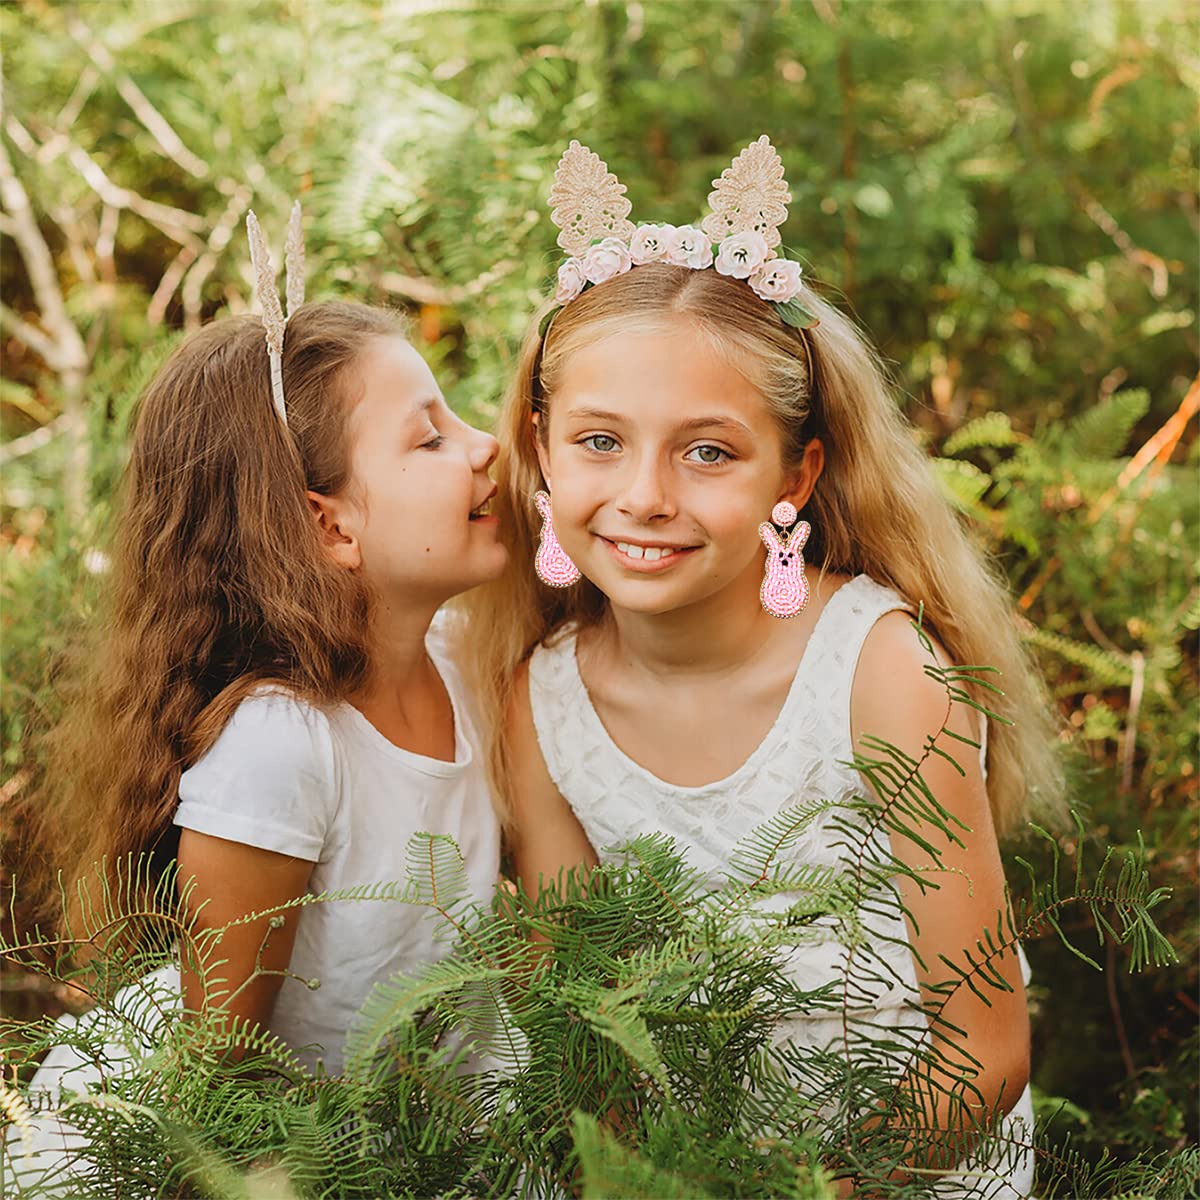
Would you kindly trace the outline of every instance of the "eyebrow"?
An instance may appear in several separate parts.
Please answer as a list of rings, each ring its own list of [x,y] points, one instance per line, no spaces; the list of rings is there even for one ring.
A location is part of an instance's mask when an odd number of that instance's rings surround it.
[[[680,424],[677,428],[680,432],[691,432],[704,429],[722,429],[745,436],[753,436],[752,431],[744,423],[732,418],[716,415],[692,418]],[[617,424],[627,421],[627,416],[609,411],[591,408],[568,409],[567,416],[573,419],[588,419]]]

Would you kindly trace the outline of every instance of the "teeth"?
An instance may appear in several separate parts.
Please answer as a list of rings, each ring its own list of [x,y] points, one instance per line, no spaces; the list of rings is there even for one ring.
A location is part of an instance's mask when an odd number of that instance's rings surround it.
[[[621,553],[633,559],[643,559],[650,562],[658,561],[675,553],[674,548],[650,547],[642,547],[617,541],[616,546]]]

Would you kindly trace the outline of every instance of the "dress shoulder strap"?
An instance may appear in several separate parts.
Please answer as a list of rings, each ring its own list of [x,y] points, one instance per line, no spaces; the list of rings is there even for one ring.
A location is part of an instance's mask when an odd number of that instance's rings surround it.
[[[821,636],[820,645],[814,646],[813,679],[818,680],[822,697],[836,718],[839,741],[849,756],[852,751],[850,717],[851,692],[859,658],[867,636],[877,621],[888,612],[899,610],[916,616],[916,607],[893,589],[877,582],[866,575],[859,575],[845,584],[833,598],[827,620],[820,623]],[[979,757],[986,778],[987,720],[981,721]]]
[[[874,624],[889,611],[900,610],[916,614],[913,606],[897,592],[861,573],[844,584],[829,602],[829,610],[818,625],[821,640],[812,647],[811,678],[819,689],[822,702],[833,716],[840,746],[848,753],[851,749],[850,706],[852,684],[863,645]]]

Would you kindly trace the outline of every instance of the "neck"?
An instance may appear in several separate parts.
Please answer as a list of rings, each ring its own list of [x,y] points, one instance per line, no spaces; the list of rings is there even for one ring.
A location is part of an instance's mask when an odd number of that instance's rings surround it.
[[[432,602],[421,605],[401,605],[385,596],[378,601],[373,613],[370,647],[371,671],[365,684],[350,700],[363,713],[385,709],[402,712],[419,702],[428,691],[432,668],[425,649],[426,633],[439,605]]]
[[[742,667],[770,641],[780,622],[763,610],[759,600],[762,572],[761,560],[755,559],[748,570],[715,595],[682,608],[659,614],[644,614],[610,606],[608,630],[618,653],[651,676],[707,675],[720,674]]]

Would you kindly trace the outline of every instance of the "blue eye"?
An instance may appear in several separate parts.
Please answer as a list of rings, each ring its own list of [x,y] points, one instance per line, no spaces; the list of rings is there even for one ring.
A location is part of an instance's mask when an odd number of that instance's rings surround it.
[[[610,453],[617,448],[616,439],[610,435],[604,434],[596,434],[584,438],[581,443],[596,452],[606,454]]]
[[[698,462],[704,465],[716,465],[731,458],[730,454],[722,448],[712,445],[703,445],[692,448],[685,457],[694,462]],[[695,454],[697,458],[690,458]]]

